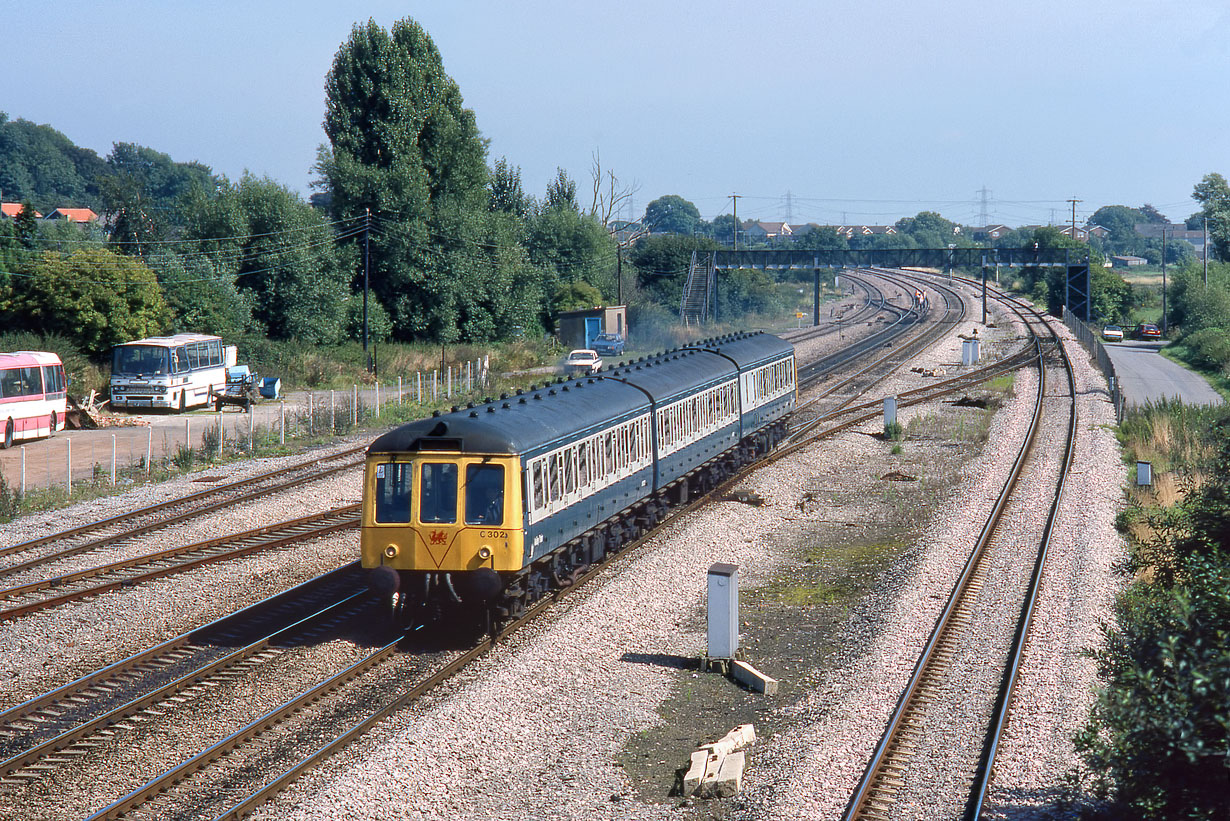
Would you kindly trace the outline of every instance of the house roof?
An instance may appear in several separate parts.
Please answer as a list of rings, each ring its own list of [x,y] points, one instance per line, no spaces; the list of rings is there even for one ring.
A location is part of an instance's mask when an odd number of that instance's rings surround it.
[[[57,208],[47,215],[46,219],[64,219],[68,221],[79,222],[97,221],[98,216],[91,208]]]
[[[23,207],[22,203],[11,202],[7,203],[0,203],[0,211],[5,217],[14,218],[21,213]],[[36,218],[40,218],[43,216],[37,210],[33,212]]]

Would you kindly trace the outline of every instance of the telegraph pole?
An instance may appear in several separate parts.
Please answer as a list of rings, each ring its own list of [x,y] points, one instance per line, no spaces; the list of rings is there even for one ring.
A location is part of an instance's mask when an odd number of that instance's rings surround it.
[[[372,368],[370,357],[368,353],[369,339],[368,313],[369,297],[369,264],[370,254],[369,249],[370,227],[370,208],[365,208],[364,241],[364,285],[363,308],[363,346],[366,369],[370,372]]]
[[[622,243],[617,240],[617,303],[623,306],[622,291]]]
[[[1077,239],[1076,224],[1076,204],[1083,201],[1074,197],[1066,201],[1072,204],[1071,231],[1072,239]]]
[[[737,251],[737,237],[739,225],[737,217],[737,200],[742,195],[733,194],[729,196],[732,200],[733,206],[734,227],[733,232],[733,251]]]
[[[1167,232],[1165,227],[1162,228],[1162,259],[1161,263],[1162,279],[1162,332],[1164,336],[1168,330],[1167,315],[1167,288],[1166,265],[1166,238]]]
[[[1203,260],[1203,286],[1207,288],[1208,253],[1208,240],[1207,236],[1208,230],[1208,219],[1206,215],[1203,220],[1203,250],[1202,254]]]

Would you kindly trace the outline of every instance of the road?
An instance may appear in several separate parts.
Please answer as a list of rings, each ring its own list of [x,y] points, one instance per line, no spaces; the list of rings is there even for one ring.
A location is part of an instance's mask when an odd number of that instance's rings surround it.
[[[1176,397],[1189,405],[1220,405],[1223,401],[1202,376],[1187,369],[1160,354],[1163,343],[1155,342],[1132,341],[1120,343],[1107,343],[1103,346],[1111,358],[1120,381],[1120,388],[1129,405],[1139,405]]]

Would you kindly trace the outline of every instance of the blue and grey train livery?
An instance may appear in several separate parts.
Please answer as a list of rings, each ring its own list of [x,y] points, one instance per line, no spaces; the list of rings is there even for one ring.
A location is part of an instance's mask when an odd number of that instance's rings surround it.
[[[708,489],[769,450],[784,436],[785,419],[797,402],[797,381],[793,346],[765,333],[741,333],[705,340],[680,349],[627,362],[585,377],[562,380],[400,426],[376,439],[367,452],[361,543],[362,562],[373,586],[403,605],[439,597],[492,602],[498,618],[512,618],[548,590],[568,584],[578,573],[663,519],[670,507]]]

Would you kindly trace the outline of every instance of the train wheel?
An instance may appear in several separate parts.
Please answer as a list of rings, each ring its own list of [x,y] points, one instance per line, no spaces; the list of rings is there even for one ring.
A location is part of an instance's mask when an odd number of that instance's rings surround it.
[[[6,424],[3,439],[0,445],[3,449],[7,449],[12,448],[14,436],[14,423],[12,419],[8,419]]]

